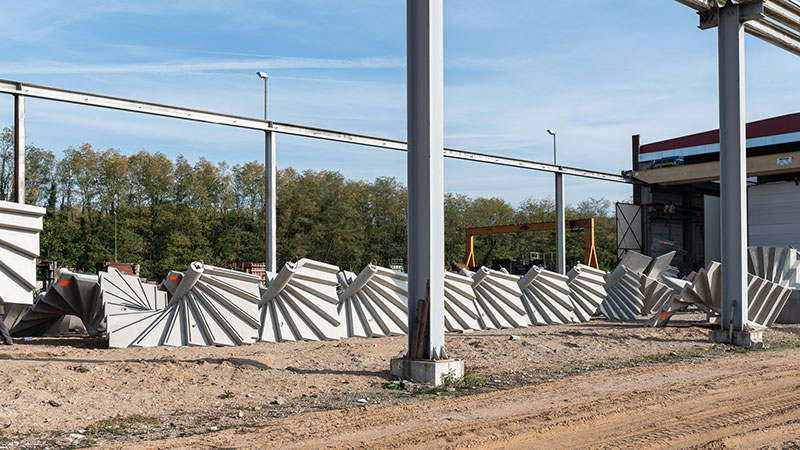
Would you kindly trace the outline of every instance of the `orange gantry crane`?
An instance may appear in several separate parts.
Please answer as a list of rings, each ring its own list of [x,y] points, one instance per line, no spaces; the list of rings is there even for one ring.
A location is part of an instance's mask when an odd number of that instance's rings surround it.
[[[556,221],[532,223],[466,228],[466,250],[465,263],[468,268],[476,267],[474,251],[474,237],[478,235],[484,235],[539,231],[556,231]],[[586,219],[568,220],[564,222],[567,229],[583,229],[585,237],[585,250],[584,263],[595,268],[599,268],[597,258],[594,242],[594,218]]]

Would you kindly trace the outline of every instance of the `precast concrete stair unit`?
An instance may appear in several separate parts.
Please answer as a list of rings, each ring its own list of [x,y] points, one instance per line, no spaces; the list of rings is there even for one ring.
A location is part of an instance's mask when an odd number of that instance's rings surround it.
[[[183,323],[178,325],[178,333],[165,336],[168,321],[176,314],[165,314],[169,293],[165,290],[159,290],[157,284],[144,282],[138,277],[124,274],[114,268],[109,268],[108,272],[100,273],[100,285],[105,309],[109,344],[109,348],[124,348],[133,346],[146,347],[162,345],[168,338],[170,345],[183,345],[184,338],[178,336],[179,333],[189,333],[190,342],[197,332],[193,329],[188,331]],[[179,277],[179,272],[174,272],[170,276]]]
[[[667,284],[663,283],[657,279],[643,275],[640,276],[641,290],[644,297],[644,301],[641,312],[642,315],[650,315],[661,309],[675,294],[675,290]]]
[[[800,260],[797,249],[789,248],[761,247],[755,246],[748,248],[748,271],[752,274],[778,284],[791,288],[796,288],[800,287]]]
[[[109,309],[109,320],[115,327],[109,326],[110,345],[123,347],[132,346],[235,346],[253,343],[257,340],[259,325],[258,307],[260,278],[254,275],[213,266],[206,266],[199,262],[192,262],[184,272],[171,271],[158,289],[167,293],[169,298],[163,308],[164,294],[154,291],[153,286],[143,283],[137,278],[110,271],[101,283],[108,277],[107,284],[112,284],[112,275],[119,288],[130,287],[126,296],[117,295],[115,299],[122,297],[126,300],[115,304],[104,287],[104,299]],[[146,315],[154,311],[153,315]]]
[[[625,266],[632,272],[636,274],[644,274],[654,261],[652,257],[630,250],[629,249],[616,267]]]
[[[336,288],[339,267],[307,259],[301,259],[296,262],[287,262],[263,292],[260,303],[261,323],[258,339],[265,342],[335,340],[345,336],[345,331],[341,325],[337,308],[339,301]]]
[[[648,321],[647,325],[664,326],[674,314],[685,309],[691,305],[695,305],[704,310],[720,315],[722,305],[721,264],[717,262],[711,262],[708,268],[698,271],[692,283],[684,288],[680,294],[662,307],[661,311]],[[752,274],[748,274],[747,292],[748,300],[748,326],[752,329],[758,329],[772,326],[783,308],[791,292],[789,288]]]
[[[570,300],[574,306],[573,310],[578,321],[583,322],[589,321],[596,312],[606,297],[606,292],[604,288],[606,282],[605,277],[605,272],[586,265],[578,264],[567,274],[568,280],[567,284],[570,292]]]
[[[675,274],[677,269],[670,265],[677,251],[671,251],[654,258],[630,250],[618,265],[624,266],[639,277],[640,290],[643,296],[642,306],[638,312],[641,315],[649,315],[661,308],[676,292],[663,282],[665,276]],[[633,320],[631,317],[624,320]]]
[[[408,275],[396,272],[390,269],[369,264],[357,276],[351,272],[344,271],[337,274],[338,281],[344,290],[339,294],[338,319],[344,329],[342,336],[347,337],[379,337],[408,334]]]
[[[0,304],[18,304],[31,305],[34,299],[33,292],[37,289],[36,274],[36,260],[39,255],[39,235],[43,228],[44,208],[5,201],[0,201]]]
[[[639,280],[639,275],[631,270],[623,264],[619,264],[612,272],[607,275],[604,287],[606,291],[606,298],[600,306],[599,311],[610,320],[615,321],[632,321],[638,319],[644,305],[645,298],[641,290],[641,283]]]
[[[7,328],[11,330],[17,325],[24,315],[27,310],[29,309],[29,305],[17,304],[5,304],[4,307],[5,311],[5,315],[3,317],[3,321]],[[38,295],[44,295],[43,293]]]
[[[472,287],[475,293],[475,302],[479,316],[478,320],[482,329],[520,328],[529,326],[532,324],[522,300],[522,292],[518,283],[520,277],[484,267],[480,267],[472,276]],[[469,274],[467,270],[462,270],[462,274]]]
[[[675,276],[677,273],[677,268],[670,265],[676,254],[676,251],[672,251],[652,259],[651,262],[643,274],[654,280],[661,280],[663,276]]]
[[[444,272],[444,311],[445,329],[452,332],[454,331],[477,330],[482,329],[479,312],[476,303],[476,294],[473,288],[473,278],[467,274],[467,270],[460,274],[449,272]]]
[[[570,298],[569,277],[542,268],[534,265],[523,277],[519,278],[517,282],[522,292],[522,300],[530,321],[536,325],[545,325],[570,323],[579,321],[575,311],[575,307]]]
[[[100,297],[100,288],[97,275],[72,272],[65,269],[60,269],[56,280],[43,295],[38,296],[36,302],[30,306],[16,325],[11,331],[13,335],[18,337],[35,336],[42,336],[61,321],[66,316],[75,316],[81,320],[89,336],[100,336],[105,330],[104,321],[105,317],[103,306]]]

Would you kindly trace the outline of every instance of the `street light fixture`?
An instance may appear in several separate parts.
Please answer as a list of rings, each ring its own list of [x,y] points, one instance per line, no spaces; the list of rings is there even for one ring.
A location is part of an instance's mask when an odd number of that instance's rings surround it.
[[[556,164],[556,132],[551,129],[546,129],[547,133],[551,135],[553,138],[553,142],[554,160],[554,164]]]
[[[258,77],[264,79],[264,120],[267,120],[267,86],[268,78],[269,78],[266,72],[260,71],[258,72],[257,73]]]

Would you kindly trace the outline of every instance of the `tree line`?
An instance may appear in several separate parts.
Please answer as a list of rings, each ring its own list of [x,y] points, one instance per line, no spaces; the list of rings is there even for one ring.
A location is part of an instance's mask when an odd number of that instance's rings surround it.
[[[169,270],[185,268],[193,259],[228,268],[236,262],[264,262],[265,248],[264,164],[256,161],[232,165],[211,162],[203,157],[191,164],[183,155],[171,160],[165,154],[143,151],[127,156],[114,149],[99,150],[87,143],[77,148],[69,147],[58,157],[51,151],[28,145],[26,152],[26,202],[47,208],[41,240],[41,259],[90,273],[101,269],[104,261],[140,263],[143,277],[159,281]],[[325,170],[300,172],[288,167],[277,171],[277,251],[279,264],[301,257],[317,259],[358,273],[370,261],[387,267],[392,259],[401,259],[407,264],[406,187],[394,178],[380,177],[371,182],[346,179],[341,173]],[[445,264],[463,262],[465,248],[464,229],[468,227],[554,220],[555,210],[552,200],[529,198],[516,207],[499,198],[473,198],[458,194],[446,194],[445,203]],[[495,258],[518,259],[534,251],[552,255],[556,252],[554,231],[476,237],[476,263],[489,266]],[[601,268],[608,270],[616,263],[615,226],[610,200],[589,198],[566,210],[567,218],[596,218],[596,245]],[[11,200],[13,169],[13,133],[6,127],[0,143],[0,200]],[[567,261],[570,266],[583,258],[583,233],[567,233]]]

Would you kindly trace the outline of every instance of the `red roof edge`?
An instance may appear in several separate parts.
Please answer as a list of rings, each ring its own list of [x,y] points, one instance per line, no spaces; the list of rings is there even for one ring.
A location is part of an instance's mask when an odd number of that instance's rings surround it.
[[[747,123],[746,128],[746,138],[756,138],[791,133],[796,132],[800,132],[800,113],[789,114]],[[698,133],[643,145],[640,148],[640,153],[649,153],[719,143],[719,129]]]

